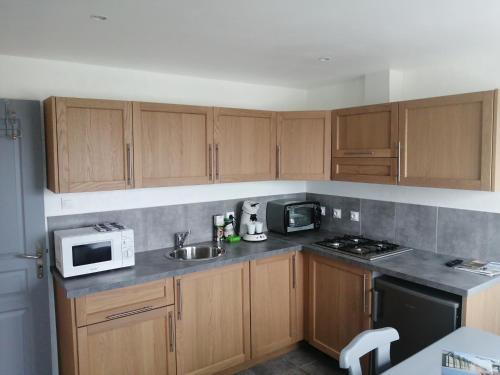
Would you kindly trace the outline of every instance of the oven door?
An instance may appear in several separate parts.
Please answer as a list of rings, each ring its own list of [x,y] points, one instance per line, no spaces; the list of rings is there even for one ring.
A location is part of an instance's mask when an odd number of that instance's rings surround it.
[[[303,203],[305,204],[292,205],[287,207],[286,217],[287,227],[287,232],[293,232],[297,231],[315,229],[317,226],[318,219],[317,210],[317,205],[312,203]]]
[[[63,258],[63,276],[68,277],[103,271],[121,267],[122,263],[121,244],[120,238],[114,234],[105,237],[82,239],[72,238],[64,239],[62,244]]]

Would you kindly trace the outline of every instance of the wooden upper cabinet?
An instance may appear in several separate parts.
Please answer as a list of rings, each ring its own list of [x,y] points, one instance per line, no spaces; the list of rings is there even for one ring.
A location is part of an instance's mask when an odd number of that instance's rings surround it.
[[[215,181],[220,182],[254,181],[275,179],[276,173],[276,116],[274,112],[223,108],[214,108],[215,121],[214,144],[215,170]]]
[[[302,324],[300,310],[304,306],[299,306],[300,299],[298,295],[302,289],[299,283],[303,282],[298,270],[303,268],[297,264],[302,260],[298,253],[293,252],[252,261],[250,263],[251,317],[252,359],[283,348],[290,345],[299,340],[300,325]]]
[[[213,141],[213,108],[206,107],[133,102],[134,165],[134,172],[136,187],[155,187],[177,185],[205,184],[213,182],[211,145]]]
[[[330,178],[331,156],[331,111],[310,111],[308,112],[282,112],[278,114],[277,167],[278,168],[277,175],[279,179],[286,180],[327,180]]]
[[[309,343],[324,352],[338,359],[341,351],[356,335],[365,330],[371,328],[371,298],[372,276],[370,272],[365,269],[312,254],[309,258],[309,311],[308,318],[309,322],[308,339]]]
[[[245,262],[211,270],[193,273],[175,278],[176,337],[177,349],[177,375],[185,375],[189,374],[204,375],[213,374],[241,364],[250,359],[250,346],[249,263]]]
[[[400,166],[400,185],[483,190],[494,190],[492,175],[494,171],[493,148],[493,136],[496,127],[494,123],[495,91],[483,92],[400,102],[399,133],[401,147]]]
[[[398,103],[392,103],[337,110],[332,112],[332,156],[337,157],[397,157],[398,147]]]
[[[132,162],[133,147],[132,142],[132,128],[131,103],[120,101],[82,99],[51,97],[44,102],[47,155],[48,185],[49,189],[57,193],[125,189],[133,187]]]

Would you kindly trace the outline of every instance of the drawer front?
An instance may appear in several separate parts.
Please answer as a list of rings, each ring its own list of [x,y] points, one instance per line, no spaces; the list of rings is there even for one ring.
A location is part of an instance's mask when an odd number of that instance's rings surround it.
[[[124,317],[147,311],[156,308],[173,304],[174,302],[173,278],[165,279],[129,287],[110,290],[78,298],[75,301],[77,326],[79,327],[100,322]]]
[[[391,184],[397,184],[397,158],[332,158],[332,179],[335,180],[372,183]]]

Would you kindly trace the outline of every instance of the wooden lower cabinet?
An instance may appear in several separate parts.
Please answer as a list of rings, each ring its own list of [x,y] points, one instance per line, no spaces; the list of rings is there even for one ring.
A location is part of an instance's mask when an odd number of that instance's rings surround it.
[[[303,307],[301,298],[302,286],[302,253],[294,252],[257,260],[250,262],[251,318],[252,359],[283,348],[302,339],[302,333],[303,317],[301,311]]]
[[[163,374],[172,375],[176,374],[174,326],[175,322],[173,306],[169,306],[118,319],[78,328],[78,359],[80,375],[107,375],[111,374],[134,375],[156,375]]]
[[[313,346],[331,356],[338,359],[341,350],[359,333],[371,327],[371,292],[372,282],[371,273],[365,269],[353,266],[343,262],[336,261],[319,256],[310,255],[308,276],[309,282],[308,341]]]
[[[175,278],[177,363],[177,375],[194,374],[198,375],[211,374],[242,364],[250,359],[250,342],[249,263],[245,262],[216,269],[189,274]]]

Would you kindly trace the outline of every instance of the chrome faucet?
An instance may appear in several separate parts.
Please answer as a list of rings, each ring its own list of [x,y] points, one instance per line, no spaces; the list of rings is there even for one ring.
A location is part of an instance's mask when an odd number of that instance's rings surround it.
[[[191,232],[189,229],[188,231],[184,232],[179,232],[175,233],[174,237],[175,241],[175,249],[178,249],[184,247],[184,244],[188,236]]]

